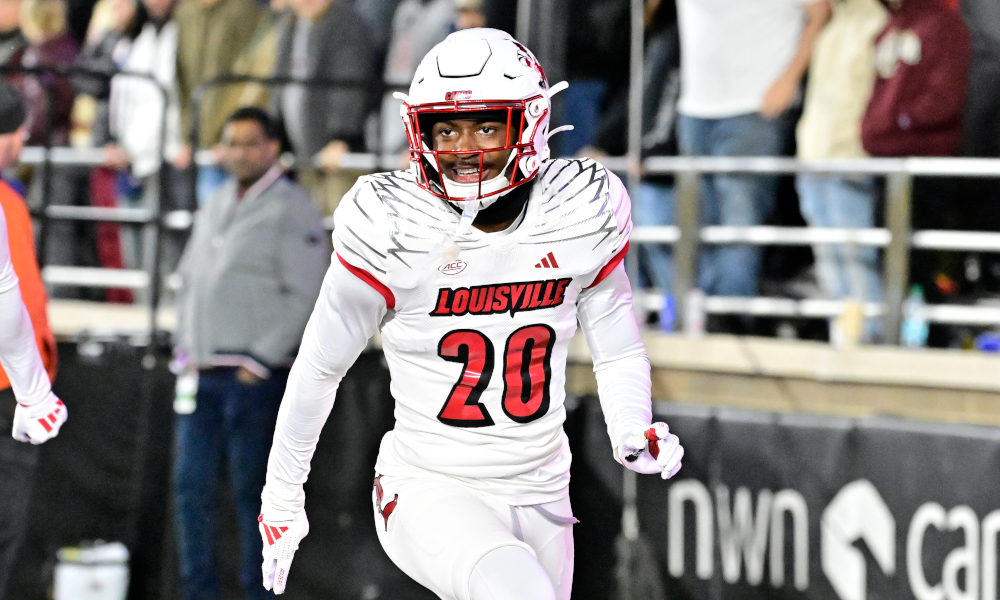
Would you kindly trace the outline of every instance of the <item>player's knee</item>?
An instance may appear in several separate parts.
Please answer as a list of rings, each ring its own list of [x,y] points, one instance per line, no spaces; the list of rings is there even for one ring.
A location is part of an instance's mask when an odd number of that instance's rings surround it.
[[[528,550],[518,546],[505,546],[489,552],[479,561],[474,569],[470,582],[470,590],[471,600],[557,600],[552,582],[539,562]]]

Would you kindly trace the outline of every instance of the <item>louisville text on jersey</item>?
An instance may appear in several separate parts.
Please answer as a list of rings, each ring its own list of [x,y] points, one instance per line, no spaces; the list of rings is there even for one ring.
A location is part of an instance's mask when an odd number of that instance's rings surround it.
[[[458,288],[440,288],[434,308],[429,316],[460,316],[468,314],[487,315],[509,312],[511,317],[520,312],[556,307],[563,304],[566,286],[571,282],[570,278],[487,285]]]

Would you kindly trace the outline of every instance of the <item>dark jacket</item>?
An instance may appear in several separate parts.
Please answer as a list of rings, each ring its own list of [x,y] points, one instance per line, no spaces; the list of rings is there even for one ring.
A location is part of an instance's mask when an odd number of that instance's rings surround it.
[[[874,156],[949,156],[957,153],[962,143],[962,128],[966,97],[967,79],[972,49],[969,33],[960,16],[947,8],[938,0],[905,0],[899,10],[891,12],[885,28],[876,41],[875,57],[877,77],[862,125],[862,143],[866,151]]]
[[[366,88],[308,88],[303,102],[304,108],[301,118],[307,122],[305,147],[292,149],[301,158],[312,157],[332,140],[344,140],[355,150],[362,150],[364,145],[364,124],[372,102],[371,85],[377,78],[373,48],[366,26],[347,0],[336,0],[312,27],[308,42],[307,78],[321,80],[360,81],[366,83]],[[292,19],[279,40],[275,76],[292,77],[292,48],[296,21]],[[282,105],[282,92],[276,91],[272,96],[272,109],[281,122],[296,116]]]
[[[29,136],[26,145],[43,145],[47,138],[52,146],[68,146],[74,95],[69,77],[46,73],[38,75],[13,76],[10,81],[19,89],[25,102],[26,114],[26,124]],[[20,64],[25,67],[42,67],[74,62],[78,52],[78,46],[69,34],[64,34],[39,44],[26,46]],[[50,122],[48,128],[46,122],[47,116]]]

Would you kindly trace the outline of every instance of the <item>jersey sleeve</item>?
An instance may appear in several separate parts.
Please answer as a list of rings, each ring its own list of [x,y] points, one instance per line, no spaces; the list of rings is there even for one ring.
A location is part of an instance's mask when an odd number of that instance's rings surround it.
[[[602,224],[605,235],[597,249],[598,263],[591,282],[585,288],[591,288],[598,285],[622,262],[628,251],[630,234],[632,229],[630,197],[624,185],[618,176],[602,167],[598,167],[605,186],[605,197],[601,199],[603,204],[601,214],[605,220]]]
[[[378,292],[370,285],[356,276],[339,261],[334,261],[327,272],[318,300],[306,327],[298,355],[291,370],[279,412],[267,468],[266,483],[262,495],[263,511],[267,519],[288,520],[304,507],[303,485],[308,477],[311,461],[322,429],[332,409],[339,383],[375,333],[387,311]]]
[[[613,449],[621,443],[627,433],[652,423],[650,363],[633,313],[631,288],[623,267],[619,262],[601,282],[582,292],[578,302],[578,318],[592,356],[599,397]]]
[[[367,178],[362,177],[344,197],[335,211],[333,241],[335,256],[333,262],[338,262],[350,272],[370,286],[382,296],[388,309],[394,309],[395,297],[388,285],[387,249],[388,245],[388,222],[384,207]]]
[[[5,215],[0,207],[0,362],[11,383],[17,401],[24,405],[34,405],[45,400],[51,391],[51,384],[39,353],[29,313],[23,302],[17,278],[12,267]]]
[[[0,293],[4,292],[13,288],[19,283],[13,267],[9,246],[9,242],[5,216],[2,206],[0,206]]]

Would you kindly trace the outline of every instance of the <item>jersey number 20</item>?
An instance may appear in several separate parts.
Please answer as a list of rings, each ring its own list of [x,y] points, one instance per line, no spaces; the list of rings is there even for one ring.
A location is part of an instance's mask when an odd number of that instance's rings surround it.
[[[503,360],[504,389],[502,407],[507,416],[517,423],[528,423],[546,414],[550,405],[551,354],[555,339],[555,331],[542,323],[519,328],[507,339]],[[488,386],[494,370],[494,350],[491,340],[479,331],[464,329],[447,333],[439,342],[438,355],[446,361],[460,363],[464,366],[461,376],[452,389],[437,418],[445,424],[460,427],[481,427],[493,425],[494,421],[484,405],[479,402],[482,393]]]

